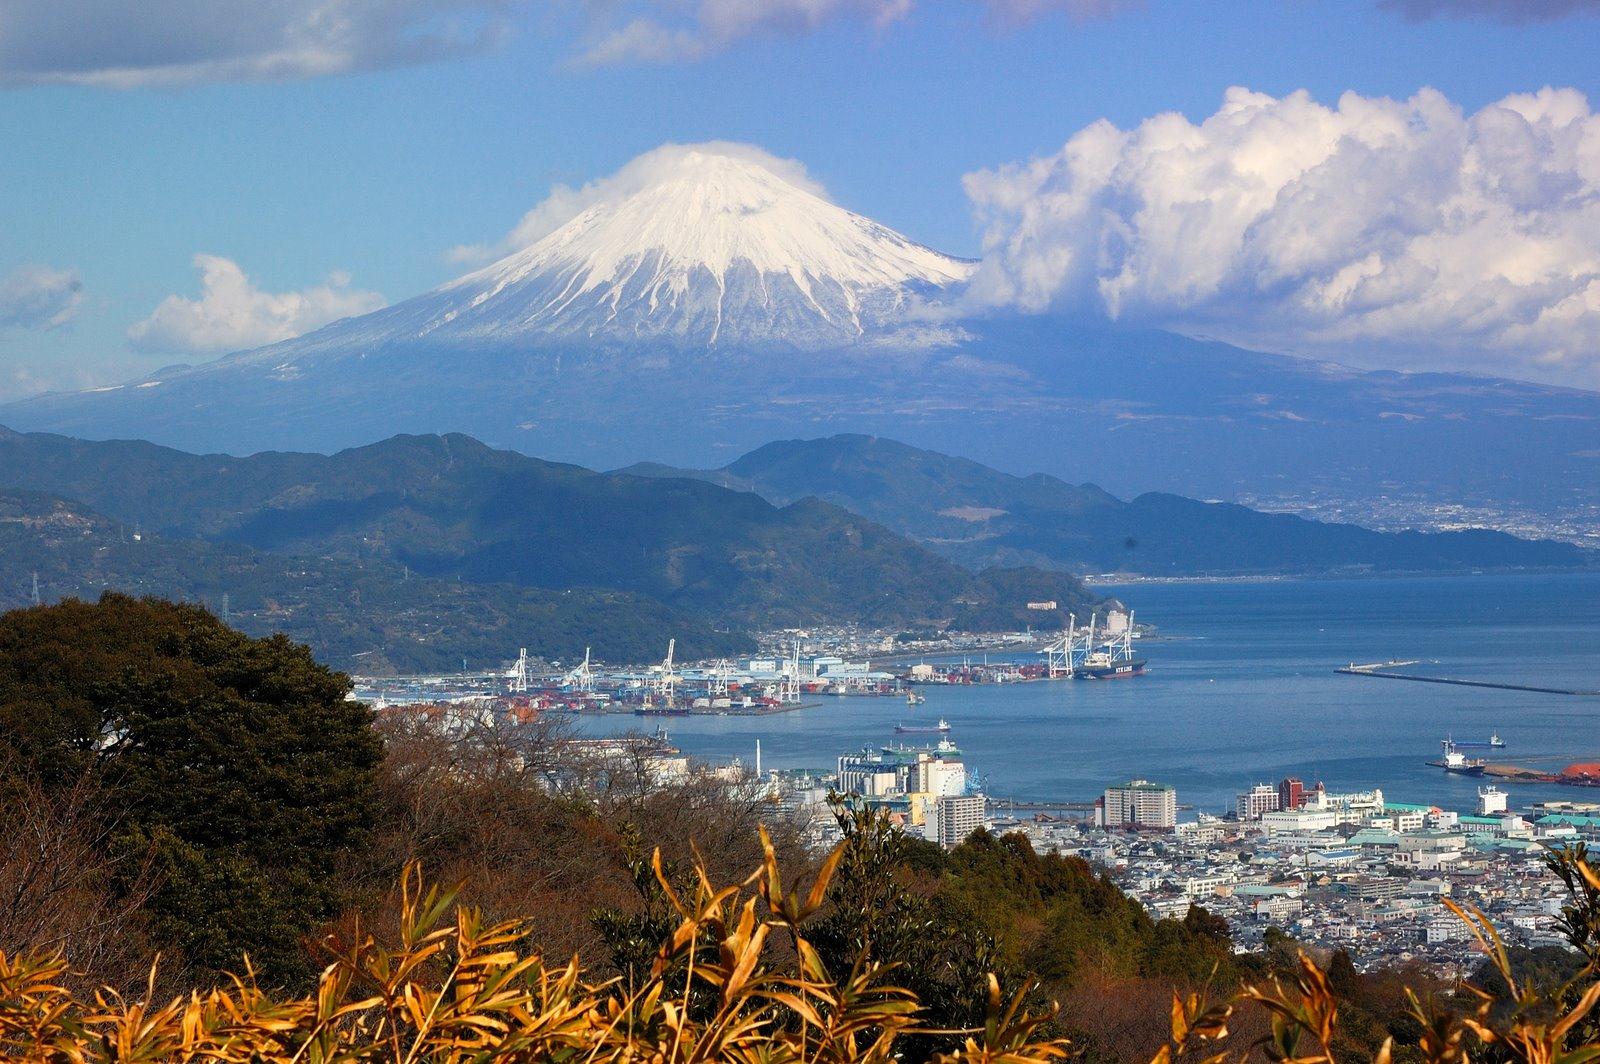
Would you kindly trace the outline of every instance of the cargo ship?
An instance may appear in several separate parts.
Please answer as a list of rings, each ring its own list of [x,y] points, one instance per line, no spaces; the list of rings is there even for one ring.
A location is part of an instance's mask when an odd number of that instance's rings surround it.
[[[951,730],[950,724],[941,717],[936,724],[926,725],[918,725],[896,724],[894,731],[899,734],[946,733]]]
[[[1485,774],[1486,763],[1483,759],[1469,758],[1460,752],[1453,741],[1447,738],[1441,742],[1442,756],[1441,760],[1428,762],[1431,767],[1438,767],[1449,773],[1471,776],[1481,776]]]
[[[1108,651],[1098,651],[1086,657],[1074,671],[1074,676],[1081,679],[1109,679],[1130,677],[1143,674],[1146,664],[1146,659],[1130,656],[1120,656]]]

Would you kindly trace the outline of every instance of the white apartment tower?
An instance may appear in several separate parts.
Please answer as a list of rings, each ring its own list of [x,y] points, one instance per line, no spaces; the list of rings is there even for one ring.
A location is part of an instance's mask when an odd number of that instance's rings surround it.
[[[1266,783],[1258,783],[1251,790],[1240,792],[1236,795],[1235,812],[1238,820],[1242,822],[1251,822],[1259,820],[1266,813],[1279,811],[1280,805],[1280,796],[1278,788]]]
[[[1104,826],[1113,827],[1130,826],[1170,830],[1176,827],[1177,802],[1174,788],[1140,779],[1135,779],[1125,784],[1108,788],[1103,796],[1103,810]]]

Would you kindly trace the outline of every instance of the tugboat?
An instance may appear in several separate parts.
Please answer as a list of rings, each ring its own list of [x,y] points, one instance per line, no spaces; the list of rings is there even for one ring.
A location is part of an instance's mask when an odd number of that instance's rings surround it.
[[[908,706],[914,706],[922,704],[926,702],[926,696],[909,689],[906,693],[906,702]]]
[[[1442,750],[1442,760],[1427,762],[1432,767],[1438,767],[1449,773],[1471,776],[1481,776],[1485,774],[1486,763],[1483,759],[1469,758],[1458,750],[1454,742],[1448,738],[1441,742]]]
[[[1506,741],[1495,732],[1486,740],[1450,740],[1453,746],[1457,748],[1478,748],[1501,749],[1506,746]]]
[[[897,724],[894,729],[897,734],[948,733],[951,729],[950,724],[941,717],[935,725],[917,725]]]

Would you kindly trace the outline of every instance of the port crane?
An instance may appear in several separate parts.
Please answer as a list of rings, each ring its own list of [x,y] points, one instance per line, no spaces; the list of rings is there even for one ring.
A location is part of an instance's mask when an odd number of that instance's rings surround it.
[[[735,671],[731,663],[726,659],[720,659],[714,665],[710,671],[707,679],[708,693],[713,698],[730,696]]]
[[[801,700],[800,675],[800,644],[797,640],[792,654],[782,671],[777,693],[777,700],[783,704],[799,704]]]
[[[519,656],[514,666],[508,671],[509,689],[512,694],[520,695],[528,693],[530,679],[530,671],[528,661],[528,654],[526,648],[520,648]]]
[[[1083,629],[1077,629],[1075,616],[1069,614],[1068,622],[1060,638],[1046,647],[1044,652],[1047,657],[1047,675],[1052,679],[1072,676],[1094,650],[1097,614],[1092,614],[1089,625]]]
[[[591,665],[590,647],[586,647],[584,657],[581,663],[570,670],[562,677],[561,686],[580,693],[592,693],[594,689],[594,674]]]
[[[681,678],[674,670],[675,638],[669,640],[666,656],[661,665],[653,667],[652,671],[657,674],[650,680],[650,691],[646,698],[647,705],[651,704],[651,695],[660,696],[663,706],[669,707],[673,705],[676,695],[677,686]]]

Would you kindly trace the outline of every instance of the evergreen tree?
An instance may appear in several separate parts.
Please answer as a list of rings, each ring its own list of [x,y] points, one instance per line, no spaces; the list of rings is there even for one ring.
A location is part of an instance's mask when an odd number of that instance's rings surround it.
[[[349,679],[318,664],[307,649],[284,638],[252,639],[225,626],[202,607],[108,594],[93,604],[73,600],[0,616],[0,743],[16,751],[21,769],[53,786],[64,786],[88,772],[103,782],[118,817],[115,844],[150,855],[159,876],[147,907],[156,936],[193,966],[237,970],[246,951],[264,982],[293,985],[312,975],[301,938],[337,912],[341,901],[333,872],[341,857],[360,847],[371,822],[381,747],[366,706],[347,700]]]

